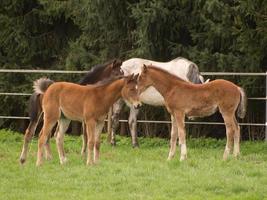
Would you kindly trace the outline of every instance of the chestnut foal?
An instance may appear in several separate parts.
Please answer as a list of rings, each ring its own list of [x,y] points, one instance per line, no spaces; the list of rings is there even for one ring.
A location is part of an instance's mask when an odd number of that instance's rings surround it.
[[[152,66],[144,66],[141,73],[139,76],[137,85],[138,95],[139,95],[149,87],[152,86],[158,90],[164,98],[165,104],[168,111],[171,115],[175,117],[177,127],[174,127],[175,131],[172,132],[168,160],[172,158],[175,154],[177,137],[179,137],[179,143],[181,150],[180,161],[186,159],[187,155],[185,125],[184,120],[185,116],[194,117],[201,117],[208,116],[215,113],[218,108],[225,122],[227,141],[223,157],[224,161],[227,158],[232,148],[233,140],[234,142],[234,149],[233,153],[236,158],[240,153],[240,149],[239,145],[240,139],[240,128],[235,116],[237,110],[237,114],[240,118],[244,118],[246,113],[246,103],[247,99],[244,90],[236,85],[228,81],[220,79],[203,84],[194,84],[185,81],[173,75],[162,69]]]
[[[42,104],[43,94],[38,93],[34,92],[30,97],[29,112],[30,122],[25,132],[23,146],[20,157],[20,164],[24,164],[27,158],[28,149],[29,143],[34,135],[37,126],[39,122],[42,118]],[[102,81],[108,78],[112,78],[123,74],[120,67],[122,63],[122,61],[118,59],[115,59],[95,66],[77,83],[81,85],[94,84],[100,81]],[[51,159],[52,157],[49,142],[49,138],[45,145],[46,155],[46,159]],[[83,133],[84,136],[83,139],[82,155],[85,154],[86,145],[85,143],[87,142],[86,133]],[[53,82],[45,81],[47,85],[43,85],[45,91],[49,84],[50,86]],[[58,125],[55,134],[56,135],[59,127]],[[84,123],[83,126],[84,127]]]
[[[58,122],[59,126],[56,140],[60,161],[61,164],[65,163],[66,159],[63,147],[64,134],[71,120],[75,120],[84,122],[86,126],[88,150],[87,159],[87,165],[97,163],[99,158],[100,140],[100,134],[104,124],[104,120],[110,108],[113,104],[116,101],[121,97],[127,98],[128,90],[123,90],[128,87],[126,86],[131,84],[134,77],[130,76],[128,77],[121,77],[103,84],[99,85],[81,86],[81,85],[65,82],[57,82],[50,85],[45,92],[43,85],[44,85],[51,81],[48,79],[40,79],[35,82],[35,92],[43,94],[42,108],[44,113],[44,122],[38,142],[38,149],[36,166],[38,166],[42,164],[43,148],[46,143],[52,129],[54,125]],[[130,102],[134,102],[134,97],[138,95],[133,93]],[[93,150],[94,148],[94,159],[92,156]]]

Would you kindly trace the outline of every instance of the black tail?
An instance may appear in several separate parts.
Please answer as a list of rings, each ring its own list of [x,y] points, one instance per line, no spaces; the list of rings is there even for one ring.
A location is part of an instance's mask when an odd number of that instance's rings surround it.
[[[37,122],[41,112],[42,112],[42,108],[41,103],[42,94],[39,94],[35,92],[31,95],[29,103],[29,113],[30,121],[35,122]]]
[[[35,81],[34,82],[33,89],[34,87],[34,93],[31,95],[29,105],[29,112],[30,122],[36,122],[37,124],[40,115],[42,112],[42,107],[41,102],[43,95],[43,94],[47,89],[53,82],[52,80],[45,78],[41,78]]]

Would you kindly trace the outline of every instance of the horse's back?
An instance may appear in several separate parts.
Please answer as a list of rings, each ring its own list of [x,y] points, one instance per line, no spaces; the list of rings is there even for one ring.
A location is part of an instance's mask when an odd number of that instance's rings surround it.
[[[125,75],[128,75],[141,73],[142,68],[144,64],[147,65],[153,65],[157,67],[165,70],[172,74],[181,78],[187,81],[189,81],[187,76],[192,62],[184,58],[180,57],[167,62],[159,62],[145,59],[137,58],[132,58],[128,60],[124,61],[121,67]],[[164,99],[160,93],[153,87],[149,87],[148,89],[141,94],[140,99],[143,103],[156,106],[164,105]]]
[[[152,65],[165,70],[172,74],[173,74],[183,79],[188,81],[187,74],[190,68],[190,65],[194,63],[184,58],[180,57],[177,58],[167,62],[159,62],[145,59],[139,58],[132,58],[123,62],[121,69],[124,71],[125,75],[136,74],[141,73],[141,72],[143,65]]]
[[[44,100],[49,99],[51,102],[52,98],[54,101],[58,101],[62,98],[65,98],[83,96],[87,87],[88,86],[82,86],[74,83],[66,82],[57,82],[53,84],[47,89],[47,90],[44,95]]]

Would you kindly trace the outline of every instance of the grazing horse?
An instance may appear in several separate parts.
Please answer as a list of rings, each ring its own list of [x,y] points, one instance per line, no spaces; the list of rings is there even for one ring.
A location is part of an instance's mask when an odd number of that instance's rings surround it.
[[[127,98],[128,94],[123,90],[132,82],[133,76],[125,77],[120,77],[102,84],[85,86],[66,82],[59,82],[53,83],[48,79],[43,78],[35,81],[34,86],[35,92],[43,94],[42,107],[44,115],[44,122],[38,142],[38,147],[37,160],[36,164],[37,166],[41,165],[42,161],[43,148],[50,136],[51,131],[54,125],[58,122],[59,126],[56,141],[58,151],[61,165],[66,162],[65,153],[63,147],[64,134],[69,125],[70,121],[73,120],[84,122],[86,126],[88,155],[87,153],[87,165],[97,163],[99,158],[100,140],[100,136],[104,123],[105,117],[113,103],[122,97]],[[138,94],[132,94],[132,97],[128,101],[135,103],[134,97]],[[92,154],[94,149],[94,158],[92,158]]]
[[[175,59],[168,62],[157,62],[145,59],[135,58],[130,59],[123,62],[121,68],[125,76],[132,74],[136,74],[140,73],[143,66],[143,64],[149,65],[150,64],[156,65],[158,67],[166,70],[172,74],[181,78],[187,81],[195,83],[203,83],[204,81],[203,77],[200,75],[199,70],[196,64],[182,57],[179,57]],[[161,94],[153,87],[149,87],[148,89],[141,94],[140,99],[143,103],[155,106],[164,106],[164,100]],[[130,106],[130,113],[128,121],[130,129],[132,140],[132,147],[138,147],[137,134],[136,128],[137,126],[137,117],[139,109],[135,108],[131,105],[127,104]],[[119,124],[119,114],[122,108],[123,104],[123,100],[119,100],[113,105],[112,128],[112,132],[108,134],[111,135],[111,139],[110,143],[115,146],[115,132]],[[172,116],[172,128],[175,122]]]
[[[152,86],[158,90],[164,99],[165,105],[169,113],[175,118],[176,122],[174,130],[171,135],[170,148],[168,159],[170,159],[175,155],[177,137],[179,137],[179,143],[181,150],[180,161],[186,159],[187,155],[186,143],[185,126],[184,120],[185,116],[200,117],[208,116],[215,113],[218,108],[225,122],[227,141],[223,157],[224,161],[227,158],[232,148],[233,142],[234,140],[234,149],[233,153],[236,158],[240,153],[240,149],[239,145],[240,139],[240,128],[235,116],[236,111],[239,118],[244,118],[246,113],[246,105],[247,99],[244,90],[231,82],[220,79],[203,84],[193,84],[185,81],[171,74],[164,70],[154,66],[144,66],[143,69],[138,78],[137,89],[141,99],[143,90],[144,92],[148,87]],[[134,105],[139,106],[141,102],[140,101]]]
[[[39,121],[42,115],[42,104],[43,94],[34,92],[31,96],[30,98],[29,111],[30,122],[25,132],[24,141],[22,151],[20,157],[20,163],[22,164],[26,161],[28,149],[29,142],[30,142],[34,134]],[[122,74],[120,67],[122,63],[122,61],[118,59],[114,59],[114,60],[107,62],[104,64],[100,64],[93,67],[78,83],[78,84],[82,85],[93,84],[105,79],[115,77]],[[51,152],[49,143],[49,139],[48,141],[45,145],[46,151],[46,155],[47,159],[51,159]],[[43,89],[46,89],[49,85],[53,83],[53,81],[49,80],[51,81],[47,81],[42,85]],[[83,134],[85,135],[83,143],[82,153],[86,152],[85,151],[86,135],[87,134]],[[58,129],[60,127],[57,127],[57,131]]]

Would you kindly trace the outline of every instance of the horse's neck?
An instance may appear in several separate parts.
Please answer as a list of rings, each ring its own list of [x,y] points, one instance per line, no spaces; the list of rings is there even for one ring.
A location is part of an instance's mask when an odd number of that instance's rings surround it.
[[[121,79],[114,81],[111,83],[103,87],[102,89],[105,101],[109,102],[111,105],[117,100],[121,97],[121,91],[123,87],[124,83],[124,79]]]
[[[162,73],[154,69],[150,71],[150,77],[152,81],[154,87],[160,92],[163,97],[170,91],[171,86],[172,86],[178,82],[183,82],[183,81],[176,79],[173,76],[166,73]]]

